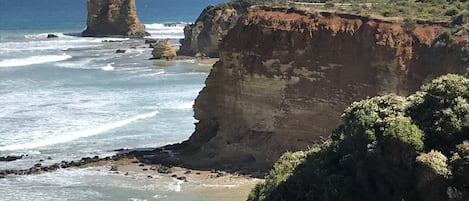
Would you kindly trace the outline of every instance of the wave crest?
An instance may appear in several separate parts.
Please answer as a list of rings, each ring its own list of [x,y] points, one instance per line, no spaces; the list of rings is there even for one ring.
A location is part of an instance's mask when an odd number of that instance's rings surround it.
[[[48,55],[34,56],[23,58],[6,59],[1,61],[0,62],[0,67],[15,67],[32,65],[37,64],[48,63],[52,62],[63,61],[72,58],[72,56],[64,54],[62,55]]]
[[[146,30],[148,32],[151,34],[151,38],[162,39],[180,39],[184,38],[184,28],[186,24],[187,23],[156,23],[152,24],[145,24]]]
[[[97,135],[110,130],[121,127],[139,120],[150,118],[156,116],[158,113],[158,111],[142,114],[130,118],[115,122],[106,124],[93,128],[69,133],[65,133],[59,136],[52,138],[40,140],[33,142],[21,144],[8,145],[3,147],[0,147],[0,151],[6,151],[19,150],[30,149],[68,142],[81,138],[86,137]]]

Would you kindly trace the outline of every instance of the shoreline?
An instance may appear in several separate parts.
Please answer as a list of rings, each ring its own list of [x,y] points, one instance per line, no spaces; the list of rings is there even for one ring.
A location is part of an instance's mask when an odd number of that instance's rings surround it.
[[[246,200],[252,188],[263,180],[251,176],[215,170],[202,170],[186,168],[185,167],[161,164],[154,160],[144,160],[149,157],[148,151],[134,151],[121,149],[115,151],[122,152],[113,156],[101,158],[98,156],[92,157],[85,157],[78,161],[63,161],[59,164],[55,164],[48,166],[43,166],[39,163],[28,169],[20,170],[0,170],[0,180],[12,178],[19,176],[26,176],[53,173],[60,170],[68,170],[94,168],[107,169],[108,173],[116,174],[137,179],[143,179],[150,184],[153,182],[166,182],[170,185],[176,185],[175,192],[180,192],[182,187],[185,192],[194,193],[201,196],[204,196],[204,200],[224,200],[229,201]],[[170,151],[160,149],[156,149],[151,152],[159,151],[160,155],[166,155],[166,157],[172,157]]]

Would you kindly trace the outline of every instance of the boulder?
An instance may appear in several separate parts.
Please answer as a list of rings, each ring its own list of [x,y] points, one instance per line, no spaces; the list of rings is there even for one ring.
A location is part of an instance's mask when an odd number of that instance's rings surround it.
[[[145,39],[145,44],[151,44],[156,43],[159,41],[156,39]]]
[[[13,161],[20,159],[21,159],[25,156],[23,155],[19,156],[6,156],[0,157],[0,161],[8,162]]]
[[[48,33],[47,38],[58,38],[58,36],[54,34],[49,34]]]

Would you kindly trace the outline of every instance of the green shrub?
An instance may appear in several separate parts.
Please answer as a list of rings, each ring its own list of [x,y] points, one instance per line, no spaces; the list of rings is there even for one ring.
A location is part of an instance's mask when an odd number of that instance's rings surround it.
[[[307,152],[303,151],[293,152],[288,152],[284,153],[274,165],[273,169],[269,173],[266,177],[264,182],[256,185],[254,189],[253,189],[248,197],[248,201],[258,201],[265,200],[267,195],[277,188],[279,184],[286,181],[288,177],[290,177],[299,164],[303,162],[307,154],[319,151],[319,149],[313,149]]]
[[[449,74],[436,79],[422,87],[421,91],[407,98],[394,95],[387,95],[355,102],[345,109],[343,116],[343,122],[323,145],[308,152],[287,153],[282,156],[267,176],[265,182],[258,185],[253,189],[249,197],[248,201],[287,201],[376,201],[425,200],[435,195],[444,197],[435,197],[431,200],[451,200],[458,201],[469,200],[469,139],[469,106],[467,102],[469,95],[469,81],[467,77]],[[429,190],[436,190],[440,192],[425,193]],[[425,172],[427,167],[431,172]],[[428,153],[421,152],[428,149]]]
[[[447,160],[446,156],[441,153],[441,152],[433,150],[432,150],[428,153],[423,153],[419,155],[416,159],[417,162],[422,164],[430,168],[436,173],[443,176],[447,176],[450,172],[448,168]]]
[[[324,5],[325,8],[332,8],[336,5],[334,3],[330,2],[326,2]]]
[[[415,20],[409,18],[405,18],[403,22],[403,29],[407,32],[411,32],[415,29],[417,25]]]
[[[450,74],[436,79],[422,87],[421,91],[408,98],[410,105],[407,113],[414,121],[425,133],[425,142],[427,150],[436,149],[446,152],[454,147],[457,143],[462,141],[463,135],[469,131],[469,78],[462,76]]]
[[[405,144],[410,146],[414,150],[419,151],[423,151],[423,133],[418,127],[411,123],[411,119],[407,117],[400,116],[390,123],[390,125],[384,132],[383,137],[387,140]],[[394,146],[391,142],[388,146]]]

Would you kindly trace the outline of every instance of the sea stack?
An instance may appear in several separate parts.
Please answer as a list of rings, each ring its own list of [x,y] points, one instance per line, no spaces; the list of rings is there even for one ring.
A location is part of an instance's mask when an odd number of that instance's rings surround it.
[[[174,49],[169,41],[170,40],[161,40],[154,44],[153,45],[153,52],[152,50],[153,59],[165,59],[169,60],[174,58],[175,56],[176,58],[176,50]]]
[[[110,36],[141,38],[149,34],[145,31],[145,27],[137,17],[136,10],[135,0],[88,0],[87,4],[88,6],[87,26],[86,30],[82,32],[82,36],[87,37],[105,37]]]
[[[185,38],[181,42],[181,46],[178,54],[192,56],[198,54],[210,57],[219,57],[219,45],[221,41],[227,34],[230,29],[234,27],[240,15],[246,11],[242,8],[225,8],[221,5],[215,6],[209,6],[203,11],[194,24],[187,25],[184,29]]]

